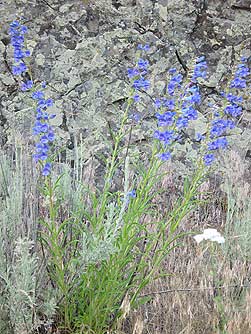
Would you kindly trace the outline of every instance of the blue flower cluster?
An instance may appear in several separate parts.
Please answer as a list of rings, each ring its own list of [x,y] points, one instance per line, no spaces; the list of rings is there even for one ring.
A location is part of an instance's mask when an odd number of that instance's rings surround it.
[[[33,133],[38,139],[36,145],[36,153],[34,154],[34,158],[36,162],[41,161],[43,166],[42,173],[44,176],[48,176],[51,171],[51,164],[49,161],[48,155],[50,148],[50,144],[54,141],[55,137],[53,127],[49,125],[49,120],[57,116],[53,114],[48,114],[47,108],[53,106],[53,99],[45,99],[45,94],[40,90],[36,90],[33,86],[32,79],[25,82],[21,82],[21,90],[23,91],[32,90],[31,98],[35,101],[36,107],[36,120],[33,129]],[[12,71],[14,75],[20,75],[26,72],[27,68],[23,60],[26,57],[30,56],[30,52],[24,49],[24,34],[27,33],[28,29],[17,21],[13,21],[10,25],[10,29],[9,32],[11,36],[11,42],[14,49],[14,60],[17,64],[12,67]],[[42,89],[46,87],[46,83],[43,82],[41,85]]]
[[[130,191],[125,195],[125,196],[124,200],[127,206],[129,204],[132,199],[137,197],[136,190],[134,189]]]
[[[147,43],[146,45],[138,44],[138,47],[136,47],[140,50],[146,51],[146,52],[150,50],[150,47]]]
[[[222,113],[215,113],[215,117],[211,122],[210,126],[209,141],[207,145],[207,152],[204,157],[204,161],[206,165],[210,165],[215,159],[215,151],[226,148],[228,145],[227,137],[226,139],[225,135],[227,132],[235,127],[235,119],[242,114],[242,106],[240,105],[243,101],[242,96],[237,95],[236,91],[245,89],[247,86],[247,77],[250,73],[249,69],[247,65],[247,58],[241,57],[241,62],[238,66],[233,78],[230,83],[229,90],[235,90],[235,94],[231,92],[221,94],[223,98],[225,98],[227,104],[224,108]]]
[[[33,134],[38,136],[38,141],[36,145],[36,154],[33,156],[36,162],[40,160],[44,161],[48,160],[48,153],[50,148],[49,144],[53,142],[55,138],[54,130],[49,124],[49,120],[55,117],[57,115],[47,113],[47,108],[53,105],[53,99],[45,99],[44,93],[41,91],[36,91],[32,93],[32,97],[36,102],[36,120],[35,124],[33,128]],[[51,170],[51,164],[48,162],[46,162],[43,168],[42,174],[45,176],[49,175]]]
[[[206,78],[206,70],[207,66],[203,56],[197,59],[196,59],[192,77],[192,79],[186,86],[183,82],[183,76],[174,68],[170,69],[169,73],[171,76],[170,80],[167,86],[167,91],[170,97],[169,99],[165,98],[155,100],[155,107],[161,110],[156,115],[158,123],[158,127],[162,129],[154,131],[154,138],[158,139],[164,146],[165,152],[160,154],[159,155],[160,159],[165,160],[169,160],[171,156],[171,146],[180,139],[182,130],[188,127],[190,121],[198,119],[198,113],[196,106],[200,103],[201,99],[199,89],[197,85],[197,78]]]
[[[142,59],[144,58],[139,58],[136,67],[132,68],[128,68],[127,72],[129,79],[133,79],[133,83],[132,85],[133,87],[136,91],[147,90],[150,88],[150,82],[145,77],[148,72],[148,68],[149,64],[148,60]],[[137,48],[143,51],[148,51],[150,46],[146,45],[144,46],[140,45]],[[134,101],[137,102],[140,100],[140,97],[137,93],[134,97]]]
[[[169,98],[155,99],[155,107],[160,110],[156,115],[159,129],[154,132],[154,137],[162,143],[163,153],[159,154],[160,159],[168,161],[171,157],[172,147],[181,137],[181,133],[188,127],[189,122],[198,118],[197,106],[201,103],[201,98],[198,86],[198,78],[206,79],[206,75],[207,64],[203,55],[195,60],[193,72],[190,76],[190,83],[185,83],[181,74],[174,68],[169,70],[170,80],[167,86],[167,91]],[[247,86],[247,77],[250,73],[247,63],[247,58],[242,57],[241,62],[238,66],[229,86],[228,92],[221,94],[226,102],[220,112],[216,109],[213,114],[213,118],[210,122],[208,132],[196,135],[196,141],[199,142],[205,141],[204,148],[204,161],[205,165],[210,165],[215,159],[216,150],[225,149],[228,145],[226,134],[235,127],[236,118],[242,114],[242,106],[243,98],[237,94],[237,90],[244,90]]]
[[[13,21],[10,25],[9,33],[11,37],[11,45],[13,46],[14,50],[14,60],[16,64],[12,67],[12,71],[13,75],[20,75],[28,70],[27,69],[24,59],[25,58],[30,56],[30,52],[29,50],[25,50],[24,41],[24,36],[27,32],[28,30],[26,26],[22,25],[17,21]]]
[[[202,57],[197,58],[195,62],[194,70],[193,72],[192,81],[196,83],[198,78],[201,78],[206,79],[207,75],[207,71],[206,73],[207,68],[207,64],[204,56],[200,56]]]

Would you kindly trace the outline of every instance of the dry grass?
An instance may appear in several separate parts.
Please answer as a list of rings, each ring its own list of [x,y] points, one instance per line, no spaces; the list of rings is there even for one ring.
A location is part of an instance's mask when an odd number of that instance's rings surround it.
[[[203,195],[202,199],[208,199],[207,203],[191,214],[182,224],[179,232],[200,232],[205,228],[211,227],[216,228],[227,238],[224,247],[219,246],[213,247],[209,244],[203,244],[197,245],[190,234],[183,239],[182,245],[174,250],[166,260],[162,267],[163,273],[171,273],[171,276],[157,280],[143,292],[153,298],[137,311],[130,310],[122,328],[124,333],[131,334],[244,334],[251,334],[251,292],[250,288],[251,272],[250,264],[251,254],[251,246],[250,187],[247,177],[248,168],[238,154],[230,153],[224,162],[225,168],[224,183],[220,182],[221,178],[216,177],[204,184],[201,190],[209,195]],[[22,157],[23,182],[25,189],[25,201],[23,208],[22,225],[16,233],[27,234],[35,241],[37,226],[35,223],[38,212],[42,213],[43,207],[39,201],[38,193],[35,187],[37,177],[35,171],[31,169],[32,162],[28,153]],[[178,177],[174,172],[170,172],[163,180],[161,185],[167,191],[157,201],[158,208],[163,211],[173,206],[177,197],[182,191],[181,183],[177,182]],[[92,167],[88,165],[79,173],[85,176],[90,185]],[[15,152],[11,152],[10,156],[12,161]],[[170,171],[175,169],[170,166]]]
[[[250,207],[250,186],[247,182],[247,166],[238,154],[231,152],[224,162],[226,166],[223,187],[219,187],[219,180],[215,179],[204,185],[202,191],[209,191],[210,195],[208,203],[192,214],[181,226],[181,231],[201,231],[205,228],[212,227],[222,232],[226,238],[226,242],[223,247],[207,243],[197,245],[191,235],[185,238],[181,247],[175,249],[166,260],[162,269],[165,273],[173,274],[167,278],[159,279],[153,283],[144,291],[145,295],[153,296],[151,300],[138,311],[132,311],[124,329],[128,333],[132,333],[137,323],[144,323],[144,328],[138,333],[149,334],[246,334],[251,333],[251,292],[250,288],[251,282],[251,253],[244,244],[250,237],[251,226]],[[172,189],[169,201],[175,200],[174,191],[178,192],[177,181],[174,185],[175,178],[173,174],[172,177],[164,181],[167,189]]]

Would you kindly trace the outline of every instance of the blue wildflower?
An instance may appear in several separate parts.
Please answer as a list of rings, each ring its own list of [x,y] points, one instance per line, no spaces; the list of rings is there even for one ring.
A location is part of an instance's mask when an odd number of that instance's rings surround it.
[[[36,153],[34,154],[34,158],[36,162],[40,161],[45,162],[43,167],[42,174],[46,176],[50,174],[51,168],[51,163],[48,162],[48,154],[50,149],[50,145],[55,139],[54,129],[49,124],[49,120],[55,117],[55,114],[49,115],[46,110],[53,105],[53,99],[44,99],[44,93],[38,90],[32,93],[31,97],[36,101],[36,120],[33,129],[33,134],[38,137],[36,145]],[[27,67],[23,59],[30,56],[30,51],[24,48],[24,36],[28,30],[26,26],[22,25],[17,21],[12,21],[10,25],[9,33],[11,37],[11,43],[14,49],[13,55],[15,63],[12,67],[12,73],[15,75],[20,75],[27,71]],[[33,84],[32,80],[28,80],[21,83],[21,90],[26,91],[32,88]],[[42,88],[46,87],[46,83],[41,83]]]
[[[136,93],[133,97],[133,98],[135,102],[139,102],[140,100],[140,96],[137,94]]]
[[[155,115],[158,121],[158,126],[162,127],[166,126],[170,126],[172,125],[174,121],[174,117],[176,113],[174,112],[166,112],[162,114],[158,113],[155,114],[157,115]]]
[[[193,74],[192,81],[196,82],[198,78],[203,78],[205,79],[207,75],[206,68],[207,70],[207,64],[204,56],[197,58],[196,61],[194,68]]]
[[[136,80],[135,80],[133,84],[133,87],[138,90],[143,89],[147,90],[150,86],[150,82],[147,80],[143,78],[141,78]]]
[[[138,62],[138,66],[140,70],[141,69],[146,70],[149,65],[149,64],[148,60],[143,60],[145,59],[140,58]]]
[[[155,138],[161,141],[166,145],[170,145],[176,138],[176,136],[174,130],[167,130],[162,132],[158,130],[157,129],[154,133],[154,138]]]
[[[234,78],[230,83],[230,88],[241,89],[243,89],[247,87],[246,78],[250,73],[249,69],[246,64],[247,59],[244,57],[240,58],[245,60],[242,60],[242,63],[237,66],[237,69],[235,73]]]
[[[128,76],[129,78],[133,78],[139,75],[141,73],[137,70],[139,69],[132,68],[134,69],[131,68],[128,68],[127,71]]]
[[[42,175],[47,176],[51,173],[51,163],[47,162],[44,166],[42,171]]]
[[[171,68],[171,70],[170,68],[168,72],[171,74],[173,74],[177,72],[177,69],[175,68]]]
[[[37,113],[37,120],[33,128],[33,134],[38,136],[38,142],[36,145],[36,153],[34,156],[35,161],[44,161],[48,160],[48,155],[50,147],[49,144],[55,140],[55,136],[53,127],[49,125],[48,120],[55,117],[55,114],[50,115],[46,112],[47,108],[53,105],[53,99],[44,99],[44,93],[41,91],[37,91],[32,93],[32,98],[36,101],[37,105],[36,109]],[[45,176],[49,176],[51,169],[51,163],[46,162],[43,168],[42,174]]]
[[[40,102],[42,98],[43,100],[44,94],[42,91],[37,91],[32,93],[32,98],[35,100],[40,100]]]
[[[172,99],[162,98],[162,101],[164,102],[162,102],[164,106],[168,108],[170,110],[174,110],[175,108],[175,101]]]
[[[13,75],[20,75],[28,70],[23,60],[26,57],[30,56],[30,51],[24,49],[24,37],[23,35],[27,33],[28,29],[17,21],[12,21],[10,25],[9,33],[11,37],[11,44],[14,49],[14,60],[16,64],[12,67],[12,71]]]
[[[167,88],[168,90],[169,95],[173,96],[175,91],[177,88],[181,88],[181,84],[183,79],[183,77],[180,73],[176,75],[173,75],[170,80]]]
[[[140,50],[146,51],[146,52],[150,50],[150,47],[147,43],[146,45],[138,44],[137,48]]]
[[[208,143],[208,150],[212,151],[213,150],[217,150],[221,148],[222,149],[226,148],[228,144],[228,142],[226,138],[227,137],[220,137],[222,138],[217,138],[217,139],[213,141]]]
[[[163,152],[165,153],[158,154],[158,157],[163,161],[165,161],[170,160],[171,156],[171,153],[169,152]]]
[[[180,129],[185,128],[187,127],[189,122],[187,118],[183,117],[179,117],[176,122],[177,128]]]
[[[183,76],[174,68],[169,70],[171,77],[167,87],[167,90],[170,96],[174,97],[170,99],[164,98],[155,101],[155,106],[159,108],[162,107],[167,107],[169,110],[161,113],[156,113],[156,119],[157,117],[159,127],[172,127],[162,131],[154,131],[154,137],[162,142],[167,146],[170,146],[175,141],[179,141],[182,137],[181,133],[183,129],[188,127],[190,121],[198,119],[198,112],[195,106],[201,102],[200,92],[195,82],[191,81],[184,89],[184,93],[180,96],[178,101],[176,103],[177,96],[175,96],[175,91],[182,88]],[[196,60],[194,78],[205,76],[206,63],[204,57]],[[171,152],[167,152],[159,155],[159,159],[167,160],[171,157]],[[178,111],[174,113],[175,108],[178,104]]]
[[[23,82],[21,86],[21,90],[24,91],[26,91],[32,88],[33,86],[33,81],[29,80],[27,82]]]
[[[237,104],[237,103],[241,103],[243,102],[243,98],[240,96],[235,95],[231,93],[228,93],[226,96],[224,93],[224,95],[229,102]]]
[[[236,117],[241,115],[242,111],[242,107],[234,103],[231,105],[229,105],[225,107],[224,111],[226,115],[231,115],[232,117]]]
[[[183,117],[187,119],[188,120],[196,120],[198,116],[198,113],[196,109],[195,110],[192,106],[188,106],[190,107],[182,108]]]
[[[215,155],[211,153],[207,154],[204,156],[204,161],[205,165],[209,166],[209,165],[213,164],[212,163],[215,159]]]
[[[201,102],[201,98],[200,94],[199,89],[196,85],[191,85],[186,89],[184,98],[183,99],[184,102],[183,105],[190,104],[199,104]]]
[[[13,75],[20,75],[28,70],[27,69],[27,68],[25,64],[26,63],[20,62],[19,65],[16,65],[12,66],[12,71]]]
[[[129,198],[136,198],[136,192],[133,188],[133,190],[129,191],[126,196]]]
[[[220,119],[216,119],[211,122],[210,137],[213,138],[218,137],[225,133],[228,129],[232,129],[235,127],[235,123],[233,121],[229,120]]]
[[[201,141],[205,139],[206,137],[207,136],[200,134],[202,133],[197,133],[195,137],[196,142],[197,141]]]
[[[157,108],[159,108],[163,105],[162,104],[160,99],[156,99],[154,104],[155,104],[156,109]]]

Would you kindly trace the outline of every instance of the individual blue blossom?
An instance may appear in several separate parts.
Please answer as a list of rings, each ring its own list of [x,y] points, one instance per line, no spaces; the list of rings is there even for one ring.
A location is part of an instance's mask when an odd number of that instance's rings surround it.
[[[22,83],[21,88],[22,91],[26,91],[32,88],[33,86],[33,82],[32,80],[28,80],[28,81]]]
[[[130,119],[137,123],[141,120],[141,115],[139,113],[135,112],[133,112],[130,116],[129,115]]]
[[[240,60],[243,62],[247,62],[248,58],[244,56],[241,56]]]
[[[32,98],[35,100],[40,100],[44,98],[44,93],[41,91],[37,91],[32,93]]]
[[[149,61],[147,60],[143,60],[145,59],[140,58],[138,62],[138,68],[141,70],[146,70],[149,65]]]
[[[128,205],[129,204],[131,199],[136,198],[137,194],[136,196],[136,190],[134,189],[130,191],[125,195],[124,200],[127,207]]]
[[[234,103],[236,104],[241,103],[243,102],[243,98],[242,96],[238,96],[231,93],[227,93],[229,94],[225,94],[222,96],[226,97],[226,98],[229,102]]]
[[[28,28],[27,27],[22,25],[21,27],[20,25],[20,33],[22,34],[26,34],[28,32]]]
[[[241,115],[242,113],[242,107],[234,103],[232,103],[232,104],[225,107],[224,112],[227,115],[229,115],[233,117],[237,117]]]
[[[137,94],[136,93],[133,97],[133,98],[135,102],[139,102],[140,100],[140,96]]]
[[[133,188],[133,190],[129,191],[126,196],[130,198],[136,198],[136,192]]]
[[[138,90],[142,89],[147,90],[150,86],[150,82],[147,80],[143,78],[138,78],[140,79],[135,80],[133,84],[133,87]]]
[[[40,141],[40,142],[36,144],[36,152],[39,153],[47,153],[49,150],[49,146],[46,144]]]
[[[176,68],[172,68],[167,71],[171,74],[173,74],[177,72],[177,69]]]
[[[18,21],[14,21],[10,23],[10,27],[12,28],[16,28],[20,26],[20,23]]]
[[[247,84],[245,79],[238,77],[236,77],[231,83],[230,88],[234,88],[243,89],[247,87]]]
[[[250,73],[249,68],[243,63],[241,64],[239,64],[237,68],[237,70],[235,74],[235,76],[244,77],[248,76]]]
[[[201,78],[205,79],[207,75],[206,68],[207,70],[207,64],[204,56],[200,56],[202,57],[197,58],[195,64],[193,72],[192,81],[196,83],[198,78]]]
[[[183,105],[192,104],[199,104],[201,102],[201,98],[198,86],[192,84],[185,90],[185,94],[183,98]]]
[[[188,127],[189,121],[186,117],[179,117],[176,122],[176,125],[178,129],[180,129]]]
[[[197,133],[195,137],[195,140],[200,142],[201,141],[205,139],[206,137],[206,136],[200,133]]]
[[[171,126],[174,122],[174,116],[177,114],[174,112],[169,112],[169,111],[162,114],[160,113],[156,113],[156,115],[155,115],[158,121],[158,126],[162,127],[167,126]]]
[[[17,75],[17,76],[22,74],[23,73],[27,71],[27,68],[24,62],[20,62],[19,65],[16,65],[12,66],[12,71],[13,75]]]
[[[127,72],[129,78],[133,78],[139,75],[140,73],[138,69],[134,68],[129,68],[128,67]]]
[[[205,56],[201,56],[196,59],[196,63],[200,63],[205,61]]]
[[[162,131],[156,130],[154,133],[154,137],[162,142],[166,145],[170,145],[176,138],[176,134],[175,134],[174,130],[170,130]]]
[[[198,112],[197,111],[194,107],[190,105],[189,107],[183,108],[182,109],[183,117],[187,119],[188,120],[196,120],[198,116]]]
[[[165,161],[170,160],[171,156],[171,152],[163,152],[165,153],[158,154],[158,157],[163,161]]]
[[[145,51],[146,51],[146,52],[150,50],[150,47],[147,43],[146,45],[138,44],[137,48],[140,50]]]
[[[173,96],[175,91],[177,88],[181,88],[181,84],[183,79],[183,77],[180,73],[176,75],[173,75],[170,80],[167,88],[168,90],[169,95]]]
[[[42,175],[47,176],[51,173],[51,163],[48,162],[46,163],[45,164],[42,171]]]
[[[175,108],[175,101],[172,99],[162,98],[162,102],[163,106],[167,107],[169,110],[174,110]]]
[[[204,155],[204,162],[206,166],[207,166],[211,165],[214,161],[215,159],[215,155],[211,153]]]
[[[223,149],[227,147],[228,146],[228,142],[226,138],[227,137],[220,137],[213,141],[208,143],[208,150],[211,151],[217,150],[219,149]]]
[[[221,136],[229,129],[231,130],[232,129],[235,127],[235,123],[231,120],[220,119],[216,119],[211,122],[210,137],[211,138],[213,138]]]
[[[166,107],[167,108],[170,110],[174,110],[175,108],[175,103],[174,99],[168,99],[164,97],[160,99],[155,99],[155,103],[154,103],[156,108]]]
[[[155,106],[156,108],[160,108],[162,105],[162,103],[160,99],[156,99],[154,105],[155,103]]]

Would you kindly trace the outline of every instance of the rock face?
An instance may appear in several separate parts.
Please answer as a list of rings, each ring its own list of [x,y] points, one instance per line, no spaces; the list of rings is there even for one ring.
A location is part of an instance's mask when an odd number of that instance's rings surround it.
[[[22,17],[29,30],[27,37],[27,45],[32,53],[30,67],[32,76],[35,80],[48,82],[47,94],[55,100],[55,111],[57,115],[53,122],[57,130],[58,145],[66,148],[64,156],[71,157],[71,151],[81,139],[85,145],[85,156],[87,160],[102,148],[103,137],[109,140],[108,121],[114,128],[118,124],[127,93],[126,68],[134,65],[136,45],[147,43],[151,45],[149,56],[151,63],[151,87],[150,95],[155,96],[161,93],[165,84],[165,73],[168,68],[175,66],[183,70],[194,56],[205,55],[209,65],[209,79],[204,85],[205,97],[218,101],[220,87],[239,58],[240,54],[250,55],[251,37],[250,33],[251,11],[249,1],[215,0],[71,0],[16,0],[5,0],[4,5],[0,5],[2,32],[0,46],[2,57],[0,80],[1,89],[0,134],[1,147],[12,146],[14,136],[22,137],[25,143],[30,141],[34,114],[30,107],[30,102],[19,90],[17,79],[11,75],[12,51],[7,31],[9,22],[18,17]],[[239,136],[238,141],[242,147],[243,154],[247,151],[250,138],[248,113],[244,118],[245,136]],[[153,126],[153,110],[145,106],[146,134],[138,134],[146,140]]]

